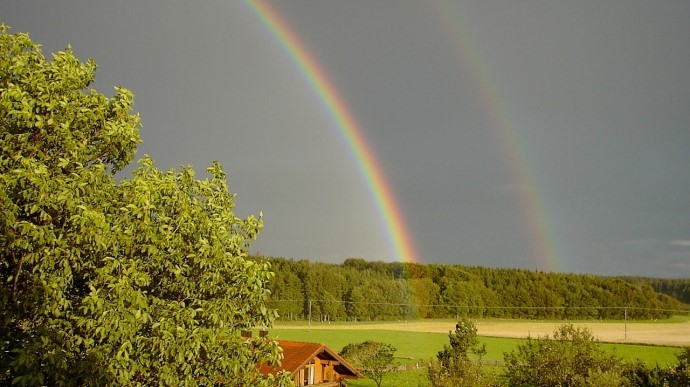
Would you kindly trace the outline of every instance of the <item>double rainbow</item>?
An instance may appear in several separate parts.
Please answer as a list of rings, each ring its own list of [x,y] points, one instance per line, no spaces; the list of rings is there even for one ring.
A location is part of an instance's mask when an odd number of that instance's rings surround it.
[[[378,208],[379,214],[383,221],[397,260],[404,262],[416,262],[418,256],[414,249],[413,242],[394,194],[366,139],[360,126],[324,70],[290,27],[265,0],[244,0],[246,4],[270,32],[296,66],[324,106],[353,156]],[[519,204],[522,210],[525,224],[531,235],[532,253],[539,269],[550,271],[563,270],[557,259],[555,239],[551,234],[544,202],[537,187],[536,180],[516,130],[510,122],[497,90],[468,34],[464,29],[458,5],[449,0],[437,0],[429,2],[437,12],[439,21],[452,41],[461,61],[474,76],[476,90],[481,100],[501,148],[501,153],[519,192]]]

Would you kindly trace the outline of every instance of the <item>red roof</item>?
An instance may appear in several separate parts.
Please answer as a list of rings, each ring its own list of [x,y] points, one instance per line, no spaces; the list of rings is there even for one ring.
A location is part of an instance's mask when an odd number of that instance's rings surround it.
[[[340,365],[336,366],[336,370],[342,377],[361,377],[360,372],[350,365],[334,351],[325,345],[320,343],[316,343],[289,341],[278,341],[279,346],[283,349],[283,358],[281,366],[273,367],[266,364],[260,364],[259,371],[265,375],[269,374],[274,374],[282,370],[284,370],[294,374],[309,363],[315,357],[337,361]]]

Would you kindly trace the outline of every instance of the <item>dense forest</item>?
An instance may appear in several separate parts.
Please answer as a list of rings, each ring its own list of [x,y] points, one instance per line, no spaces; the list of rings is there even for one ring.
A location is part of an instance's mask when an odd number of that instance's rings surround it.
[[[550,319],[647,319],[666,318],[687,307],[675,298],[655,290],[654,286],[661,286],[649,279],[626,277],[611,277],[577,274],[549,273],[519,269],[472,267],[457,265],[428,264],[370,261],[351,257],[340,264],[332,264],[272,257],[254,256],[254,260],[270,260],[275,275],[270,284],[272,296],[269,306],[277,309],[281,319],[288,320],[340,321],[403,320],[419,318],[442,318],[475,317]]]
[[[677,299],[686,304],[690,304],[690,279],[676,279],[660,278],[638,277],[622,277],[627,281],[633,284],[637,285],[641,283],[650,285],[658,292],[668,295]]]

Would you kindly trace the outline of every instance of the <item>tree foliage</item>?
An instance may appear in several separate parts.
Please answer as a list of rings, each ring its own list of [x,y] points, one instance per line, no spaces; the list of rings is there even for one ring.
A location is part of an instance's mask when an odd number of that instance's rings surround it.
[[[449,345],[444,345],[444,349],[437,354],[437,361],[431,363],[427,371],[428,380],[433,387],[449,387],[453,386],[474,387],[499,385],[495,375],[485,371],[480,360],[486,353],[485,345],[479,345],[476,325],[470,320],[466,318],[457,322],[455,332],[449,332]]]
[[[372,341],[367,341],[360,343],[346,345],[340,352],[341,356],[347,360],[356,367],[367,377],[373,380],[378,387],[382,385],[383,378],[387,374],[394,371],[396,367],[394,359],[394,355],[396,348],[389,344]]]
[[[486,354],[485,344],[479,345],[476,326],[471,320],[464,318],[456,323],[455,331],[449,333],[449,339],[450,345],[444,345],[444,349],[437,354],[437,359],[445,366],[458,359],[468,359],[470,352],[480,358]]]
[[[260,217],[237,218],[233,212],[235,197],[229,193],[224,172],[218,163],[208,168],[209,179],[197,180],[191,167],[163,172],[146,156],[129,179],[117,181],[111,175],[130,164],[140,140],[138,115],[132,114],[133,93],[118,86],[112,98],[87,88],[95,78],[95,61],[79,62],[69,47],[48,61],[27,34],[10,34],[4,25],[0,36],[0,294],[0,384],[39,385],[206,385],[223,383],[231,385],[275,385],[289,381],[283,376],[265,378],[257,372],[256,363],[278,361],[281,355],[276,343],[257,339],[248,342],[238,336],[241,329],[270,325],[276,314],[264,306],[268,298],[269,264],[246,259],[251,243],[263,225]]]
[[[620,386],[628,381],[623,374],[624,369],[620,359],[604,352],[587,328],[576,327],[571,324],[560,325],[551,338],[547,335],[538,339],[529,338],[514,351],[504,354],[506,365],[506,376],[510,385],[553,386]]]
[[[306,319],[309,315],[309,300],[312,300],[311,317],[316,321],[355,320],[359,321],[428,318],[488,317],[546,319],[623,319],[627,310],[627,319],[652,319],[671,317],[673,310],[680,311],[684,307],[678,300],[656,291],[645,281],[632,282],[624,278],[576,274],[548,273],[518,269],[471,267],[459,265],[425,264],[390,262],[369,262],[362,259],[348,258],[340,265],[272,257],[268,258],[256,256],[254,260],[271,262],[277,278],[271,282],[271,306],[277,308],[283,319]]]
[[[690,347],[685,347],[677,356],[678,364],[670,367],[667,371],[667,378],[669,386],[690,386]]]
[[[586,328],[577,328],[570,324],[559,326],[552,338],[548,336],[535,339],[528,339],[525,343],[518,346],[517,350],[504,354],[506,365],[505,375],[509,385],[550,386],[625,386],[648,387],[664,386],[677,387],[690,385],[690,348],[685,348],[677,355],[678,363],[664,368],[658,366],[650,367],[639,361],[625,363],[619,358],[604,351]]]
[[[686,307],[690,307],[690,278],[686,278],[682,279],[678,278],[659,278],[637,277],[623,277],[624,280],[636,286],[642,286],[649,285],[660,293],[668,295],[681,301],[686,304]]]

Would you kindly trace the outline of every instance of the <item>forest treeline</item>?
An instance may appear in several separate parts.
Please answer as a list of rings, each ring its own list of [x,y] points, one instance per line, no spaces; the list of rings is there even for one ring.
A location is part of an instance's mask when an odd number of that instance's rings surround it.
[[[275,276],[270,283],[271,297],[269,306],[278,310],[281,319],[288,320],[343,321],[400,320],[423,318],[489,317],[502,318],[565,319],[644,319],[667,318],[686,307],[679,300],[655,290],[651,279],[600,276],[581,274],[548,273],[523,269],[493,268],[471,266],[370,261],[357,258],[347,258],[341,265],[273,257],[254,256],[254,260],[270,260]]]
[[[656,291],[670,296],[679,300],[685,304],[690,304],[690,279],[677,279],[661,278],[639,277],[622,277],[627,281],[633,284],[637,285],[641,283],[651,285]]]

